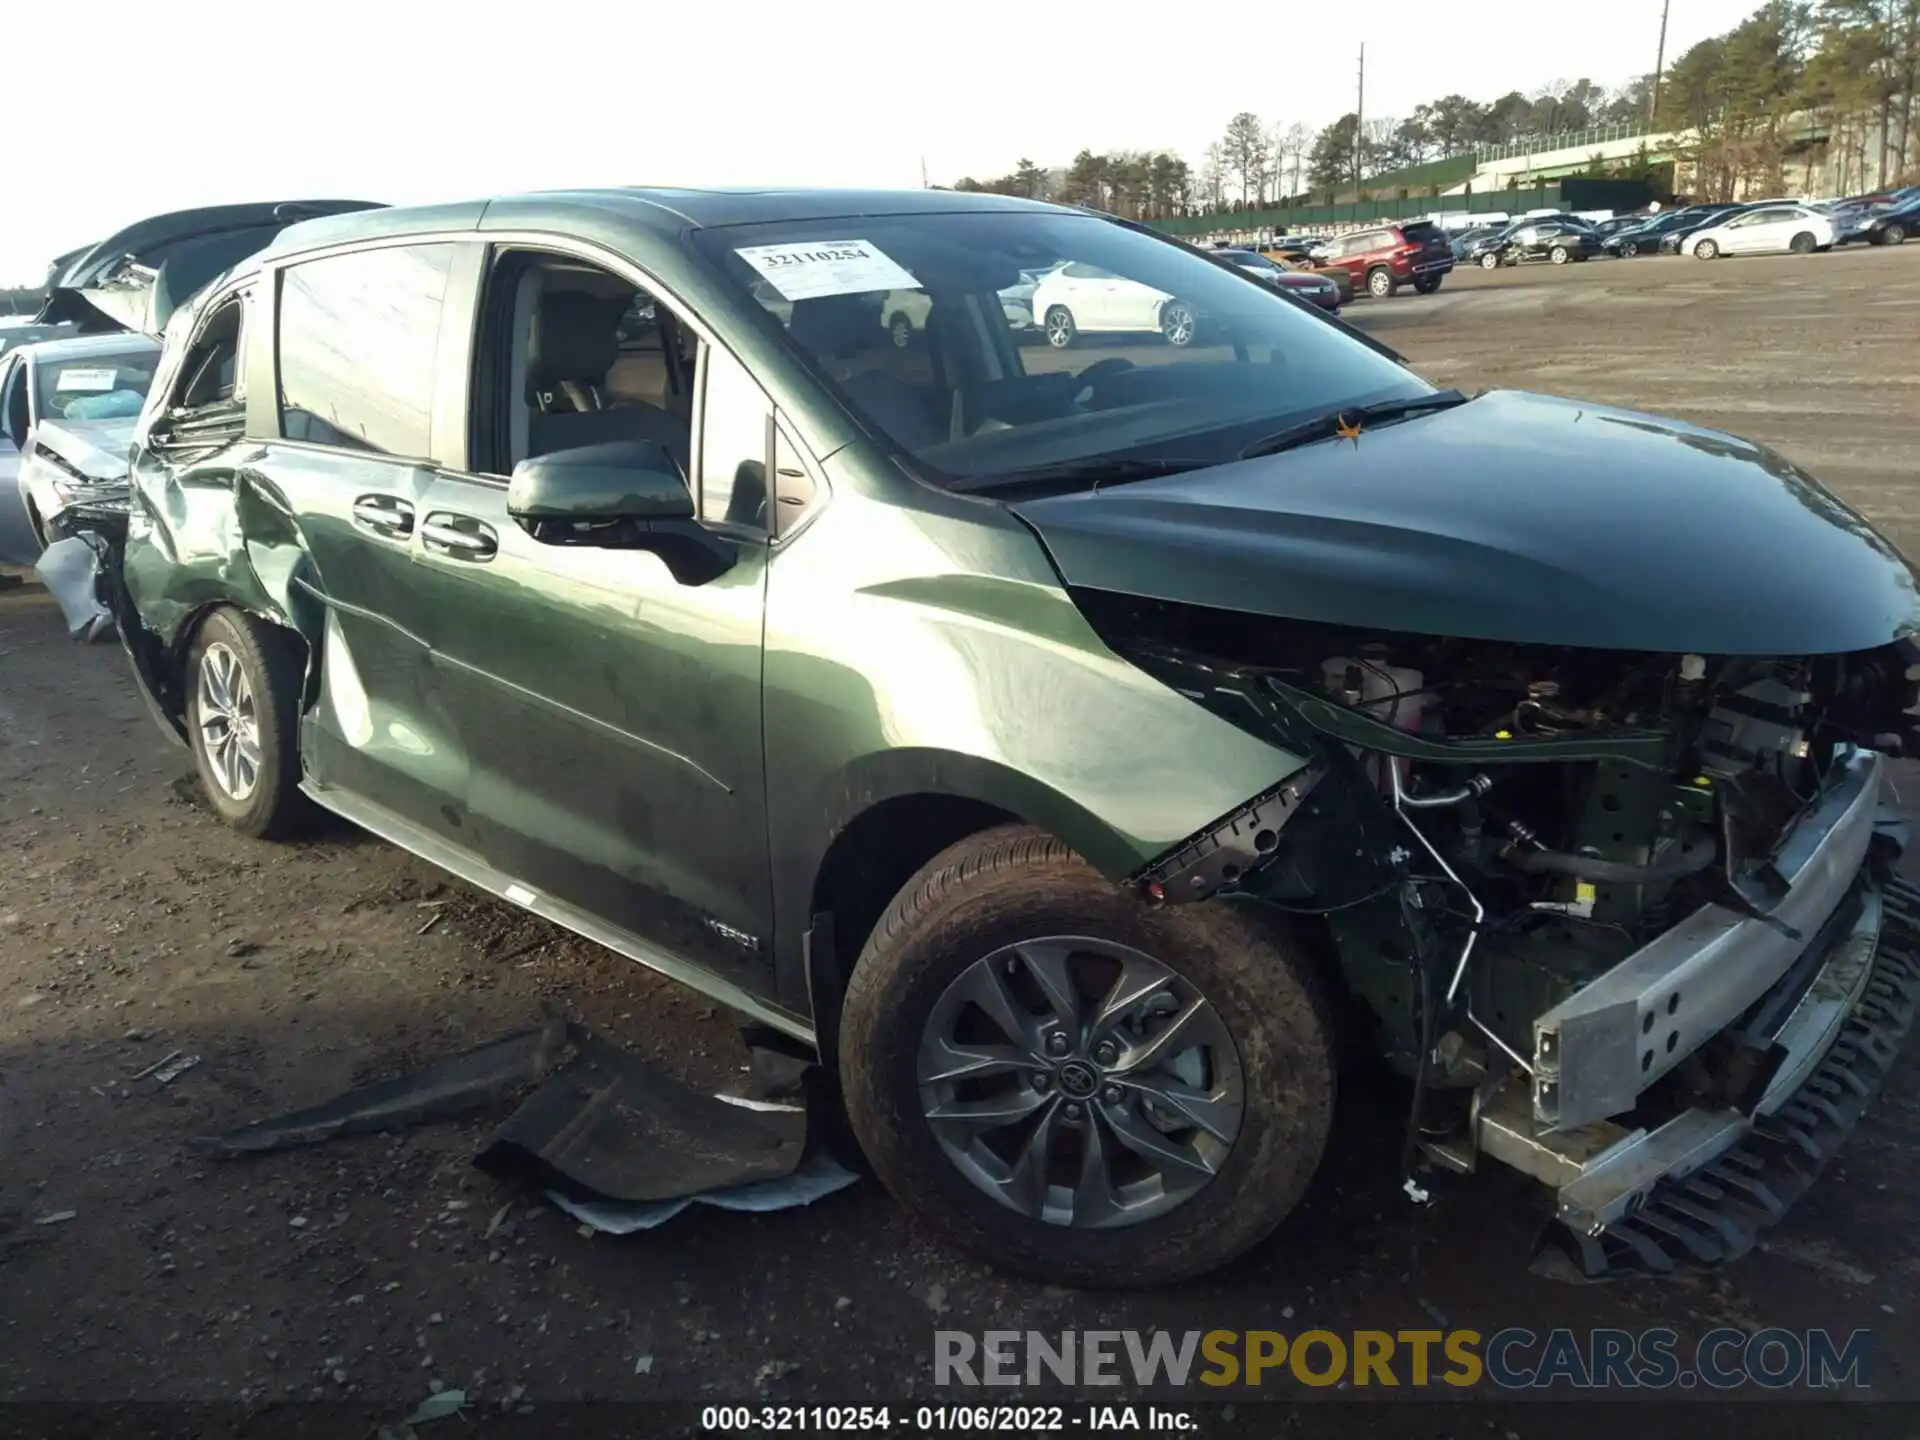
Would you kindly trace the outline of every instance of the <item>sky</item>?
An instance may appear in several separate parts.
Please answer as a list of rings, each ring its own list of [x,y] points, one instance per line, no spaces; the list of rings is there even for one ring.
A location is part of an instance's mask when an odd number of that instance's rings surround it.
[[[1199,6],[1119,0],[1069,6],[1025,0],[782,0],[501,4],[494,0],[164,0],[97,0],[88,6],[10,5],[0,23],[0,98],[12,120],[7,186],[0,190],[0,284],[39,283],[51,258],[148,215],[210,203],[345,197],[406,204],[590,184],[914,186],[1005,173],[1021,158],[1062,165],[1078,150],[1169,149],[1197,164],[1235,111],[1320,127],[1353,107],[1358,46],[1323,21],[1267,5]],[[1454,91],[1482,101],[1584,76],[1610,86],[1653,67],[1662,0],[1613,0],[1601,10],[1507,11],[1493,24],[1430,0],[1378,0],[1366,10],[1366,113],[1404,117],[1417,103]],[[1759,0],[1672,0],[1666,56],[1736,24]]]

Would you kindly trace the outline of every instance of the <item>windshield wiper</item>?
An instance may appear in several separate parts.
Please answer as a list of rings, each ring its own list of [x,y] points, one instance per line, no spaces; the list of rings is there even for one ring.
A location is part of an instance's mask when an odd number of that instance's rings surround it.
[[[1357,425],[1363,428],[1369,423],[1402,418],[1416,414],[1449,408],[1466,402],[1468,397],[1453,388],[1420,396],[1392,400],[1334,410],[1257,439],[1240,451],[1238,458],[1245,459],[1274,454],[1301,445],[1332,437]]]
[[[1221,461],[1184,457],[1164,457],[1143,459],[1098,457],[956,480],[946,488],[961,493],[1098,488],[1110,485],[1161,478],[1215,465]]]

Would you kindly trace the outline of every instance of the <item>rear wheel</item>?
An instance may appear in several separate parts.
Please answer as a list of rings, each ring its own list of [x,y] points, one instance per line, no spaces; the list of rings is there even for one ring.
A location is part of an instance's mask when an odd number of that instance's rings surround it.
[[[1501,262],[1497,252],[1489,251],[1482,254],[1478,262],[1483,269],[1490,271],[1497,270]]]
[[[1789,246],[1789,250],[1796,255],[1803,255],[1813,253],[1817,246],[1816,236],[1808,232],[1802,232],[1792,237]]]
[[[1335,1079],[1330,1024],[1312,969],[1283,934],[1226,905],[1150,907],[1105,879],[1059,842],[1027,827],[1007,826],[968,839],[943,852],[902,889],[868,941],[849,986],[840,1048],[844,1090],[853,1127],[881,1180],[919,1218],[1008,1271],[1064,1283],[1104,1287],[1151,1285],[1204,1272],[1236,1258],[1273,1230],[1297,1204],[1318,1164],[1329,1131]]]
[[[1564,265],[1571,259],[1571,253],[1565,246],[1555,245],[1550,249],[1548,257],[1551,263],[1555,265]]]
[[[1888,222],[1881,230],[1881,243],[1889,245],[1899,245],[1907,238],[1905,226],[1900,222]]]
[[[202,791],[215,812],[232,828],[257,837],[272,838],[291,833],[311,812],[298,787],[297,719],[302,670],[298,644],[287,632],[237,610],[222,609],[207,617],[193,641],[186,666],[187,730]]]
[[[1071,345],[1077,333],[1074,319],[1066,307],[1057,305],[1047,308],[1044,319],[1045,338],[1051,347],[1064,349]]]
[[[1713,260],[1719,256],[1719,248],[1717,243],[1711,240],[1701,240],[1694,247],[1693,252],[1696,258],[1703,260]]]
[[[1396,293],[1398,285],[1390,271],[1384,267],[1376,267],[1368,273],[1367,280],[1368,291],[1374,298],[1389,298]]]
[[[1415,291],[1420,294],[1431,294],[1437,291],[1440,287],[1443,277],[1438,276],[1417,277],[1413,283]]]

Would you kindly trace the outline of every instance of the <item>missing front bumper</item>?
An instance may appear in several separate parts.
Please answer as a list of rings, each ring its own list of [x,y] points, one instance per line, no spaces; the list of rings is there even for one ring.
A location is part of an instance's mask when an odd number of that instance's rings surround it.
[[[1538,1268],[1564,1278],[1601,1279],[1624,1273],[1669,1274],[1685,1266],[1710,1266],[1740,1257],[1804,1193],[1877,1095],[1912,1024],[1920,990],[1920,888],[1897,880],[1868,890],[1857,921],[1833,949],[1775,1036],[1787,1053],[1768,1091],[1750,1115],[1732,1110],[1688,1110],[1655,1129],[1630,1132],[1611,1121],[1545,1134],[1536,1130],[1523,1083],[1510,1083],[1488,1093],[1477,1108],[1474,1127],[1479,1150],[1555,1187],[1557,1219],[1542,1250]]]

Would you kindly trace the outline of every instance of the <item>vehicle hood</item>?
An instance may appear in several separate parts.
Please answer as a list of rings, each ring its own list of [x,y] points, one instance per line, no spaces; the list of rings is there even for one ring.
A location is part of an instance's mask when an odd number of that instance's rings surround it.
[[[46,300],[36,319],[43,323],[72,322],[91,329],[126,329],[159,337],[172,313],[217,276],[265,247],[287,226],[318,216],[379,207],[372,201],[312,200],[205,207],[150,217],[52,263]]]
[[[129,450],[137,423],[137,416],[124,419],[82,421],[45,419],[34,427],[29,447],[43,446],[86,479],[109,482],[126,479],[129,467]]]
[[[1454,408],[1378,426],[1353,441],[1332,440],[1200,471],[1016,503],[1012,508],[1037,532],[1069,587],[1361,628],[1507,641],[1675,653],[1789,655],[1866,650],[1920,628],[1920,592],[1907,559],[1857,514],[1776,453],[1728,435],[1650,416],[1522,392],[1493,391]]]

